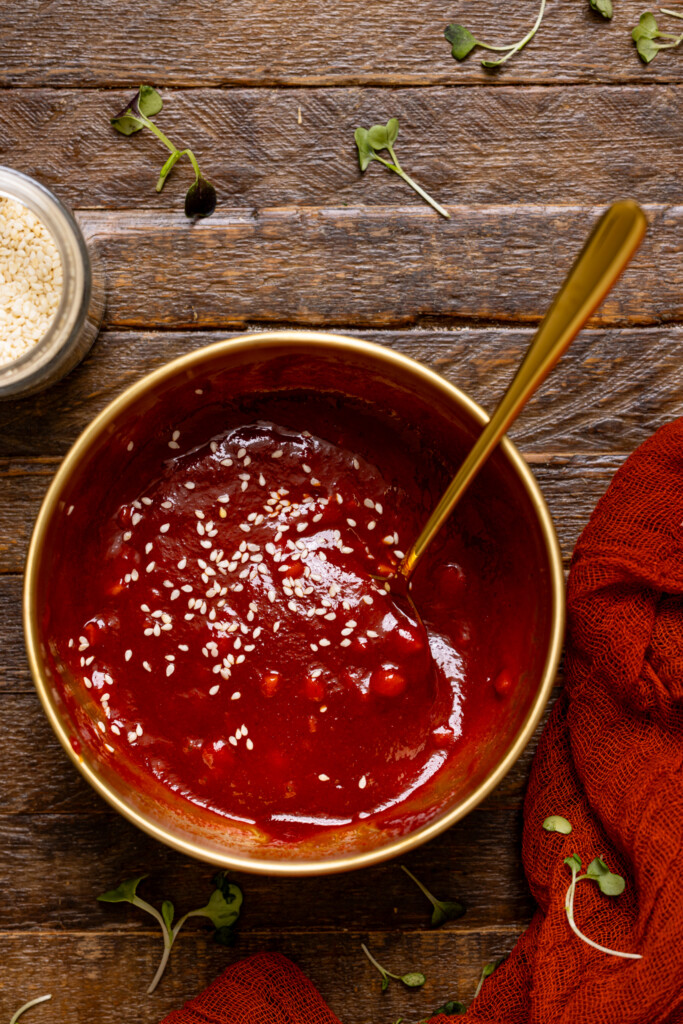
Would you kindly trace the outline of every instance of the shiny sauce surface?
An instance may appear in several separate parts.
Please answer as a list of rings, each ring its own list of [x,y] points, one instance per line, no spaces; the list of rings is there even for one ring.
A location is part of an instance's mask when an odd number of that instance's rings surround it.
[[[147,485],[126,500],[84,543],[79,555],[90,568],[83,589],[55,615],[60,658],[94,704],[100,738],[110,752],[122,748],[142,769],[189,800],[234,820],[253,823],[276,840],[287,842],[328,827],[376,818],[428,784],[467,741],[486,731],[492,708],[515,686],[522,646],[510,617],[510,595],[519,589],[514,563],[501,560],[496,541],[475,511],[444,535],[436,553],[417,578],[414,592],[426,632],[374,577],[390,573],[420,529],[433,497],[387,478],[381,467],[344,443],[343,431],[332,440],[258,419],[186,448],[180,430],[168,437],[168,459],[149,468]],[[524,618],[522,592],[514,595],[520,617]]]

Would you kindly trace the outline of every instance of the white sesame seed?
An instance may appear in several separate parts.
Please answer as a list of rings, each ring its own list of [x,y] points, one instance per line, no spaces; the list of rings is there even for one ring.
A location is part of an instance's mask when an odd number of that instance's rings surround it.
[[[340,646],[342,647],[346,647],[350,646],[351,642],[351,640],[347,638],[340,642]]]
[[[253,745],[254,747],[253,741],[249,738],[248,738],[245,745],[248,750],[253,750]]]
[[[209,694],[213,696],[214,695],[218,693],[220,689],[220,685],[216,684],[209,689]]]
[[[172,440],[168,442],[168,447],[172,449],[179,449],[179,444],[175,441]]]
[[[185,481],[184,485],[186,489],[191,490],[195,489],[195,483],[191,481]]]
[[[166,523],[160,526],[160,533],[164,534],[168,532],[170,525],[169,523]]]
[[[358,785],[360,789],[362,789],[366,788],[367,782],[366,776],[364,774],[359,781]]]
[[[169,677],[172,675],[175,670],[175,666],[173,663],[169,663],[169,664],[166,669],[166,676]]]
[[[325,774],[319,774],[318,777],[319,780],[324,782],[329,781],[329,776]]]
[[[132,655],[132,649],[127,649],[124,656],[126,662],[127,662],[131,659]]]
[[[277,459],[282,457],[284,453],[282,449],[278,449],[277,451],[273,452],[271,456],[273,459]]]
[[[232,700],[236,700],[240,699],[241,695],[242,694],[238,691],[237,691],[232,694],[231,699]]]

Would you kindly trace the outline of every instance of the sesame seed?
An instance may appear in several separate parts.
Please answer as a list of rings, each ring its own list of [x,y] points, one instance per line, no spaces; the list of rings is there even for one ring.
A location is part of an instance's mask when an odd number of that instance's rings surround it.
[[[365,507],[370,509],[374,509],[375,505],[373,500],[369,498],[365,498],[363,503]]]
[[[168,447],[172,449],[179,449],[179,444],[175,441],[172,440],[168,442]]]
[[[380,515],[384,514],[383,513],[383,506],[378,502],[376,502],[374,508],[375,506],[375,511]]]
[[[367,784],[367,780],[365,775],[364,774],[359,781],[358,785],[360,789],[365,789]]]
[[[160,533],[164,534],[168,531],[170,527],[170,523],[166,523],[160,526]]]
[[[232,694],[231,699],[232,700],[236,700],[240,699],[241,695],[242,694],[238,691],[237,691]]]
[[[282,449],[278,449],[277,451],[273,452],[271,456],[273,459],[277,459],[282,457],[284,453]]]
[[[132,655],[132,649],[127,649],[124,656],[126,662],[127,662],[131,659]]]
[[[346,647],[350,646],[351,642],[348,638],[341,641],[340,644],[341,647]]]
[[[175,666],[173,663],[169,663],[166,669],[166,676],[169,677],[172,675],[175,670]]]
[[[179,430],[175,430],[172,434],[172,440],[177,441],[180,436],[180,432]]]
[[[209,694],[213,696],[214,695],[218,693],[220,689],[220,685],[216,684],[209,689]]]
[[[127,451],[132,451],[134,447],[134,442],[132,441],[130,441],[127,446]]]
[[[318,777],[319,780],[324,782],[329,781],[329,776],[325,774],[319,774]]]
[[[249,737],[246,741],[246,746],[248,750],[253,750],[253,746],[254,746],[253,742]]]
[[[185,481],[184,485],[186,489],[191,490],[195,489],[195,483],[191,481]]]
[[[225,503],[229,502],[229,495],[227,494],[223,494],[218,497],[218,502]]]

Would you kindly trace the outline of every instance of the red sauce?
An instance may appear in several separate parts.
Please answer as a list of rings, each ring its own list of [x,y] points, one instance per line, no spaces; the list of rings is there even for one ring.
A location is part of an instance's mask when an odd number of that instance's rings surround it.
[[[431,561],[416,579],[415,594],[426,633],[372,576],[393,570],[421,526],[433,497],[386,479],[381,468],[344,444],[343,430],[331,441],[259,421],[190,447],[178,430],[168,440],[168,461],[148,469],[148,482],[87,539],[79,538],[78,558],[88,567],[87,582],[74,601],[54,613],[59,658],[94,703],[101,741],[112,752],[119,750],[185,798],[235,820],[253,822],[277,840],[291,840],[327,827],[377,817],[428,783],[458,751],[463,733],[484,733],[493,705],[515,688],[523,646],[515,626],[527,613],[516,564],[504,562],[482,519],[472,510],[445,532]],[[510,594],[518,604],[515,618],[510,616]]]

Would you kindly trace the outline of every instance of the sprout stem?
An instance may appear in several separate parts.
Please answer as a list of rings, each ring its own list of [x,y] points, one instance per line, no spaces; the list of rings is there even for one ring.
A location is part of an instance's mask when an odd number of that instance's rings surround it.
[[[435,908],[439,906],[438,902],[426,887],[404,865],[401,865],[401,868],[411,880],[415,883],[425,896],[432,904]]]
[[[539,28],[545,12],[546,0],[541,0],[541,6],[535,23],[528,33],[516,44],[512,47],[506,55],[497,61],[488,63],[487,66],[499,66],[503,64],[527,45],[527,44],[535,35]],[[488,49],[493,49],[493,47],[484,47]]]
[[[15,1012],[9,1024],[15,1024],[24,1013],[31,1008],[52,998],[52,994],[47,994],[40,997],[38,997],[26,1003]]]
[[[569,886],[566,894],[565,903],[565,909],[570,927],[579,938],[593,948],[606,954],[629,959],[641,959],[643,955],[635,953],[629,953],[617,951],[601,945],[592,940],[582,933],[576,924],[574,917],[574,901],[575,889],[578,882],[591,876],[585,874],[577,877],[575,869],[572,869],[572,881]]]

